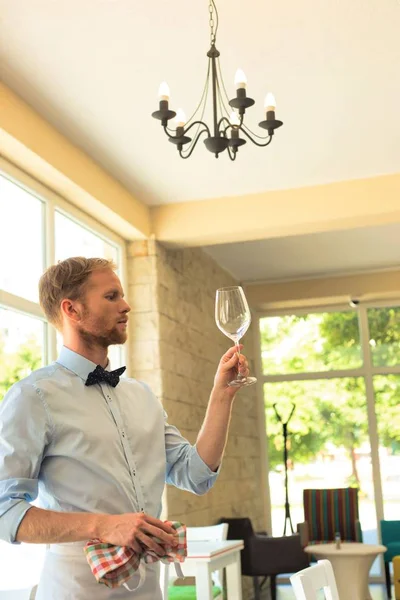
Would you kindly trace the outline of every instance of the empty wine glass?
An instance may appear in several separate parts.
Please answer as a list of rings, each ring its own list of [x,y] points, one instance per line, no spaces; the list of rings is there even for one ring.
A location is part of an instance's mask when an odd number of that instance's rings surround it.
[[[216,293],[215,318],[218,328],[238,346],[239,342],[249,328],[251,321],[251,313],[242,287],[238,286],[219,288]],[[254,377],[244,377],[238,372],[237,377],[229,383],[229,386],[241,387],[254,384],[258,380]],[[238,347],[238,355],[240,355],[240,348]]]

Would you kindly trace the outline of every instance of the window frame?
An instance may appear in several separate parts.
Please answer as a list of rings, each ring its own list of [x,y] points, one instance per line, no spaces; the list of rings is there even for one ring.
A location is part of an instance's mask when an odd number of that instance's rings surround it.
[[[43,270],[56,263],[55,252],[55,215],[58,211],[95,235],[116,247],[118,258],[118,272],[123,288],[127,289],[128,284],[127,277],[127,260],[126,243],[124,239],[97,221],[92,217],[31,176],[0,156],[0,175],[6,178],[42,202],[42,264]],[[45,325],[45,334],[43,342],[43,364],[49,364],[57,359],[57,348],[56,329],[48,323],[38,303],[8,292],[0,288],[0,306],[42,320]],[[129,344],[123,344],[122,349],[124,361],[127,366],[127,375],[130,375]]]
[[[375,410],[375,394],[373,384],[373,380],[376,375],[400,375],[400,364],[391,366],[378,367],[373,365],[372,354],[370,350],[369,337],[368,308],[381,308],[400,307],[400,296],[395,296],[384,300],[375,300],[363,301],[355,308],[343,303],[315,306],[311,304],[303,308],[291,308],[261,311],[256,313],[256,325],[258,334],[257,361],[260,399],[265,415],[264,400],[264,384],[271,382],[283,382],[313,380],[318,380],[349,377],[363,377],[365,384],[369,435],[371,451],[371,462],[375,502],[375,510],[379,537],[379,523],[384,517],[384,508],[382,482],[379,455],[379,442],[378,425]],[[334,312],[346,312],[350,310],[357,312],[358,318],[362,363],[361,367],[351,369],[298,373],[283,375],[265,375],[262,366],[262,352],[260,323],[262,319],[279,316],[301,316],[307,314]],[[266,488],[267,492],[268,519],[268,528],[272,531],[271,512],[271,501],[269,480],[267,476]],[[377,577],[370,577],[370,583],[384,583],[383,561],[381,556],[381,575]],[[268,471],[268,448],[266,444],[266,463]],[[266,435],[268,435],[268,427],[266,423]]]

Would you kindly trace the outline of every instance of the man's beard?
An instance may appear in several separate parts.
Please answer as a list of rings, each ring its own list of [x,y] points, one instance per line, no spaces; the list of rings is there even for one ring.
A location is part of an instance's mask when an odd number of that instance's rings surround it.
[[[78,331],[81,338],[89,348],[98,347],[107,348],[111,345],[117,345],[125,343],[127,339],[127,335],[126,331],[120,331],[117,326],[110,329],[106,330],[99,325],[93,327],[90,332],[83,324],[78,327]]]
[[[80,336],[87,346],[91,348],[98,346],[105,348],[107,348],[111,345],[117,345],[125,343],[127,336],[126,332],[119,332],[116,327],[106,333],[96,333],[90,332],[80,327],[78,330]]]

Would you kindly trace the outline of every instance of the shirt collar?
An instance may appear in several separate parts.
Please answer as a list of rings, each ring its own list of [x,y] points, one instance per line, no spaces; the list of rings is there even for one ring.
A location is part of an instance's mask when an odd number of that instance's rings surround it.
[[[89,374],[91,372],[95,369],[97,365],[83,356],[75,352],[64,346],[63,346],[61,350],[60,354],[56,362],[74,373],[78,376],[84,381],[86,381]],[[109,361],[105,370],[109,370]]]

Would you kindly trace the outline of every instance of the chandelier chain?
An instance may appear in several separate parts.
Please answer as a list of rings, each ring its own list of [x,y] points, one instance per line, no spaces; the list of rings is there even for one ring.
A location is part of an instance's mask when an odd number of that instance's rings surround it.
[[[211,45],[214,45],[216,40],[216,36],[218,28],[218,14],[214,0],[209,0],[209,17],[210,33],[210,37]]]

